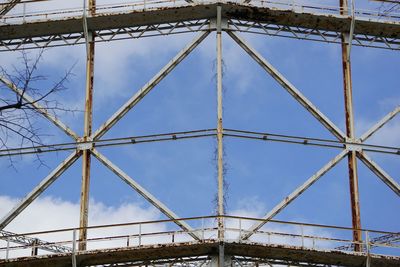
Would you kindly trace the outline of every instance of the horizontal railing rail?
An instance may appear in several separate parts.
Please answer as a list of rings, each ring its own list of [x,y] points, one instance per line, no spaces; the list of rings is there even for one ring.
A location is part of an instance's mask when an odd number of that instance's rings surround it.
[[[131,247],[156,246],[160,244],[182,244],[220,241],[218,233],[217,220],[221,217],[225,220],[224,237],[224,242],[250,243],[254,244],[288,246],[303,249],[309,249],[321,251],[345,251],[349,253],[372,255],[400,256],[400,233],[364,229],[360,229],[364,238],[362,242],[355,242],[351,239],[354,228],[306,223],[290,222],[235,216],[200,216],[202,217],[181,218],[176,221],[184,221],[192,226],[194,230],[183,230],[176,226],[172,220],[158,220],[94,226],[87,227],[88,240],[77,240],[78,233],[81,228],[69,228],[46,231],[17,234],[12,237],[25,236],[32,238],[39,238],[47,242],[40,244],[28,244],[22,245],[13,243],[11,237],[1,240],[0,259],[8,259],[22,257],[55,254],[47,248],[60,246],[70,248],[71,252],[64,253],[78,253],[79,244],[83,242],[87,244],[87,250],[105,249]],[[262,228],[253,232],[249,231],[251,225],[257,222],[267,222]],[[378,241],[380,236],[388,236],[392,236],[394,243],[389,240]],[[361,253],[348,250],[357,246],[362,248]],[[196,241],[191,237],[195,233],[200,239]],[[249,239],[241,239],[248,234],[253,234]]]
[[[290,10],[295,12],[336,15],[341,15],[343,9],[338,6],[333,6],[310,2],[311,3],[299,3],[295,1],[291,1],[273,0],[269,1],[265,0],[257,0],[245,1],[239,0],[227,1],[223,0],[219,1],[210,1],[196,0],[192,2],[183,0],[138,0],[128,3],[119,3],[96,5],[96,15],[101,15],[135,11],[142,11],[170,7],[189,6],[189,5],[218,3],[228,3],[245,4],[250,6],[270,8],[281,10]],[[84,12],[88,13],[90,8],[74,7],[63,9],[58,9],[43,11],[29,11],[29,7],[23,9],[25,12],[11,13],[1,17],[0,22],[4,24],[17,24],[27,22],[32,22],[42,20],[55,19],[82,16]],[[354,15],[357,19],[362,19],[379,20],[387,22],[400,22],[400,13],[395,11],[389,12],[383,12],[376,10],[371,10],[355,8]],[[346,16],[351,17],[353,13],[351,9],[345,9]],[[29,3],[28,5],[35,5],[35,3]]]

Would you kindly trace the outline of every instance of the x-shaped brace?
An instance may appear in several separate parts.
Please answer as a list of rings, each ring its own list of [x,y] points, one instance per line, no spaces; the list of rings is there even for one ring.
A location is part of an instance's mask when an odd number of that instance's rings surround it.
[[[337,156],[329,162],[303,184],[297,188],[263,217],[264,220],[256,223],[249,228],[247,232],[240,237],[242,239],[247,239],[263,226],[266,222],[274,217],[295,199],[319,179],[323,175],[332,168],[351,151],[357,149],[357,157],[391,189],[400,197],[400,185],[365,153],[358,145],[346,145],[346,148]],[[268,73],[291,95],[305,108],[340,141],[345,142],[349,141],[344,133],[319,110],[306,97],[263,57],[253,48],[247,44],[247,42],[232,31],[226,32]],[[400,112],[400,107],[398,107],[387,115],[364,134],[355,142],[360,144],[364,142],[377,131],[393,118]]]
[[[90,137],[90,140],[97,140],[100,138],[140,101],[189,54],[208,36],[209,32],[207,31],[201,33],[195,38],[183,49],[166,65],[144,86],[133,96],[113,115]],[[178,216],[164,204],[138,184],[135,180],[125,173],[93,147],[85,147],[81,149],[87,149],[101,162],[154,206],[184,230],[188,232],[195,240],[201,240],[198,235],[186,222],[180,221]],[[82,150],[78,149],[71,154],[61,163],[29,193],[5,216],[0,220],[0,230],[5,227],[28,206],[44,191],[67,169],[81,156]],[[63,123],[30,97],[26,93],[22,94],[22,90],[18,88],[10,81],[6,77],[0,76],[0,80],[12,90],[19,95],[23,97],[25,101],[31,103],[34,108],[65,133],[77,142],[81,142],[81,138],[71,129],[67,125]]]

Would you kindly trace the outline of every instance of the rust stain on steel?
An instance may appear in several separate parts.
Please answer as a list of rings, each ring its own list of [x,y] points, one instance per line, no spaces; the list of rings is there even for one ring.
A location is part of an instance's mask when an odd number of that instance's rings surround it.
[[[349,44],[349,33],[342,33],[341,37],[342,59],[343,82],[345,110],[346,134],[350,141],[354,141],[355,134],[354,125],[353,99],[352,94],[352,83],[351,66]],[[362,251],[362,245],[358,244],[362,242],[361,221],[359,197],[358,175],[357,166],[357,159],[355,150],[348,153],[348,165],[349,181],[351,206],[352,222],[353,231],[353,241],[356,242],[354,246],[354,251]],[[348,12],[347,0],[340,0],[341,14],[345,16]]]
[[[135,11],[116,13],[107,13],[97,14],[87,19],[89,30],[95,31],[109,29],[140,26],[161,23],[167,23],[190,20],[214,18],[216,13],[217,4],[195,4],[195,5],[176,7],[165,7],[152,9],[144,11]],[[292,26],[337,32],[347,32],[350,27],[351,19],[349,16],[345,16],[324,14],[300,13],[289,10],[281,10],[229,3],[222,4],[222,16],[226,18],[239,19],[269,23],[275,23],[281,25]],[[8,25],[0,26],[0,40],[9,40],[26,37],[46,36],[55,34],[82,33],[82,16],[75,16],[61,19],[45,20],[25,23],[22,25]],[[356,20],[354,33],[393,38],[400,38],[400,23],[385,21],[364,20],[358,19]]]
[[[217,240],[206,240],[202,242],[190,242],[162,244],[138,247],[129,247],[110,249],[103,249],[80,252],[76,254],[79,266],[117,263],[158,259],[164,259],[189,256],[216,255],[220,244]],[[308,249],[291,245],[270,245],[255,243],[249,243],[225,242],[224,246],[226,254],[240,256],[244,256],[271,259],[290,260],[294,261],[301,259],[310,263],[321,264],[344,265],[350,267],[355,267],[364,266],[367,255],[364,253],[344,252],[332,250],[320,250]],[[57,266],[58,267],[71,266],[71,253],[65,253],[63,254],[54,254],[45,256],[29,257],[0,261],[0,266],[15,267]],[[393,256],[375,255],[370,255],[372,266],[387,267],[398,267],[400,263],[400,257]]]

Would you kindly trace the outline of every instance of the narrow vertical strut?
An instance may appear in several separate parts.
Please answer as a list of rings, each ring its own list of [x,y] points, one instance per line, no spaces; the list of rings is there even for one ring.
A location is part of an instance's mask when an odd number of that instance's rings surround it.
[[[83,141],[88,141],[92,133],[92,110],[94,74],[94,57],[95,51],[94,32],[88,32],[87,39],[88,48],[87,51],[86,74],[86,86],[85,103],[84,126],[84,132]],[[79,250],[86,250],[86,246],[87,232],[86,228],[88,225],[88,212],[89,198],[90,176],[91,157],[89,149],[84,149],[82,156],[82,185],[81,190],[80,213],[80,225],[79,240],[81,241],[79,244]],[[95,15],[96,0],[89,0],[89,13],[91,16]]]
[[[355,137],[354,128],[354,119],[352,95],[351,63],[350,58],[350,44],[349,40],[350,38],[348,33],[342,33],[341,36],[342,57],[343,75],[344,93],[346,126],[346,138],[353,142]],[[362,247],[360,245],[362,239],[361,224],[360,214],[359,193],[358,183],[357,160],[356,151],[353,150],[348,152],[348,168],[349,176],[350,196],[351,202],[352,224],[353,228],[356,229],[353,233],[353,241],[356,242],[354,248],[357,251],[361,251]],[[340,0],[340,11],[342,15],[346,15],[348,12],[348,5],[347,0]]]
[[[223,118],[222,109],[222,50],[221,21],[221,8],[219,5],[217,8],[218,11],[217,16],[217,32],[216,36],[217,48],[217,134],[218,156],[217,160],[218,168],[218,215],[224,215],[224,207],[223,184],[223,136],[223,126],[222,122]],[[222,230],[223,224],[222,217],[219,220],[219,230]],[[219,231],[219,238],[223,238],[223,231]]]
[[[224,247],[223,243],[224,239],[224,220],[222,216],[224,215],[224,178],[223,155],[223,124],[222,89],[222,45],[221,16],[221,10],[222,8],[219,4],[217,7],[217,24],[216,39],[217,61],[217,130],[218,158],[217,157],[218,165],[218,217],[218,237],[220,242],[219,249],[219,267],[224,266]]]

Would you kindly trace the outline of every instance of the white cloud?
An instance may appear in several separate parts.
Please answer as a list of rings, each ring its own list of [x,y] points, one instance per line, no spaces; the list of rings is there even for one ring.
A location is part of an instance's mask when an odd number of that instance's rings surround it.
[[[79,204],[51,197],[44,197],[36,200],[9,224],[5,230],[17,233],[24,233],[77,227],[79,223]],[[101,202],[91,201],[90,206],[89,221],[91,226],[100,225],[135,222],[152,221],[159,220],[162,216],[154,207],[147,208],[139,203],[126,203],[117,207],[107,206]],[[122,227],[116,227],[103,229],[89,230],[88,234],[89,238],[109,236],[130,235],[138,233],[139,229],[137,225]],[[115,239],[111,241],[91,242],[88,245],[90,249],[104,247],[126,246],[127,242],[127,237],[119,239]],[[72,240],[72,231],[58,233],[37,235],[37,238],[48,241],[59,241]],[[0,216],[4,216],[8,211],[18,203],[18,200],[7,196],[0,196]],[[147,225],[143,225],[141,229],[141,233],[160,232],[165,231],[168,227],[164,224],[151,224]],[[151,243],[161,243],[166,241],[166,236],[160,236],[155,238],[142,238],[142,244]],[[19,250],[11,253],[10,256],[14,256],[28,255],[31,250]],[[130,238],[131,245],[139,243],[137,238]],[[4,257],[5,252],[1,251],[0,257]],[[6,242],[2,241],[0,246],[4,247]]]
[[[398,134],[400,131],[400,122],[399,115],[398,115],[380,129],[365,142],[377,145],[387,146],[391,146],[400,147],[400,135]],[[361,135],[369,129],[381,119],[377,120],[363,119],[363,118],[356,121],[356,128],[359,135]]]
[[[65,228],[76,227],[79,219],[79,204],[51,197],[46,197],[38,199],[21,214],[8,226],[7,230],[18,233]],[[331,237],[334,233],[330,230],[311,227],[274,223],[270,222],[261,229],[268,233],[258,233],[249,240],[253,242],[293,245],[303,245],[307,247],[332,248],[340,245],[340,244],[309,238],[302,240],[301,235],[308,236]],[[158,220],[162,217],[156,209],[143,207],[141,203],[126,203],[118,207],[107,206],[100,202],[92,201],[90,207],[90,225],[101,225],[115,223],[123,223],[137,221],[141,222]],[[131,225],[89,230],[88,234],[89,238],[112,236],[121,236],[110,240],[102,240],[88,243],[88,249],[120,247],[128,246],[128,235],[137,235],[129,237],[129,246],[136,246],[139,242],[138,234],[139,230],[139,225]],[[229,213],[239,216],[260,218],[265,211],[265,205],[255,198],[251,198],[238,204],[238,208]],[[237,241],[238,235],[251,226],[256,221],[250,220],[225,219],[227,229],[237,229],[241,226],[242,232],[235,230],[227,230],[226,235],[227,240]],[[176,225],[162,223],[142,224],[140,234],[180,230]],[[72,239],[72,231],[34,236],[38,238],[49,241],[68,241]],[[151,244],[168,243],[172,241],[172,235],[141,236],[141,244]],[[0,196],[0,216],[4,216],[18,201],[7,196]],[[208,219],[203,223],[188,221],[193,225],[198,224],[197,228],[201,230],[201,225],[215,229],[216,219]],[[31,253],[31,249],[19,250],[11,251],[10,257],[26,256]],[[179,242],[193,240],[186,234],[181,234],[177,232],[174,237],[174,242]],[[209,238],[217,238],[217,230],[205,231],[204,237]],[[5,252],[0,250],[0,257],[5,257]],[[1,241],[0,246],[5,247],[7,242]],[[197,233],[202,235],[202,230]],[[41,254],[47,253],[42,250]]]

